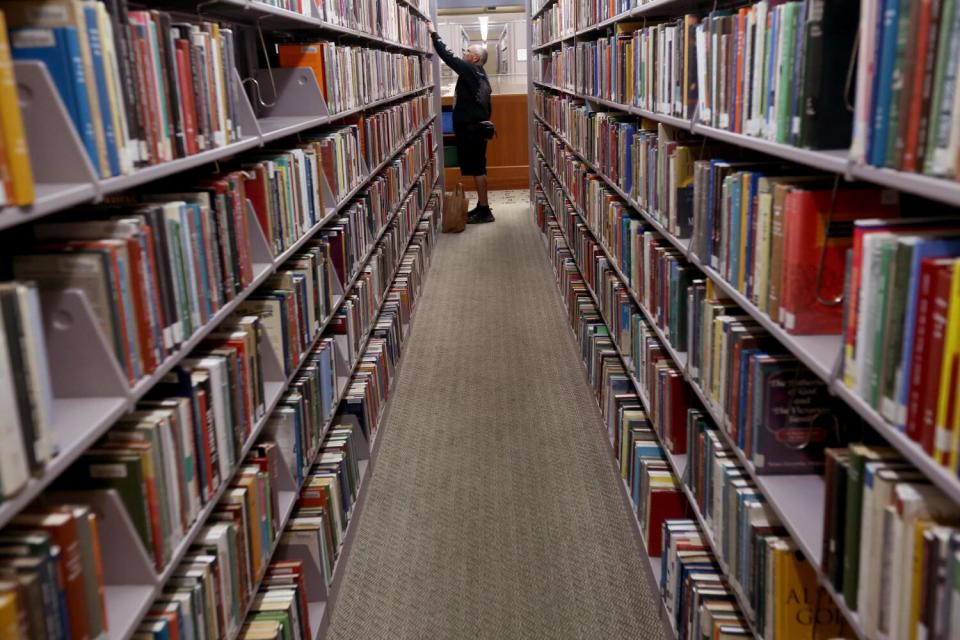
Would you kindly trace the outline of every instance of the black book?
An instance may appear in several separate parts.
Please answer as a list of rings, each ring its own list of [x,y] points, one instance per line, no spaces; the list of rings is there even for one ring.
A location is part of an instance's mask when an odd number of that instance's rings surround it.
[[[122,86],[121,91],[128,127],[131,146],[136,146],[136,153],[133,160],[136,167],[145,163],[141,153],[146,144],[145,125],[136,97],[144,94],[136,72],[136,57],[132,48],[127,4],[127,0],[106,0],[106,9],[110,16],[116,50],[119,74]]]
[[[800,145],[815,149],[849,147],[852,133],[852,114],[847,107],[846,93],[849,65],[855,42],[859,19],[859,3],[842,0],[810,0],[807,14],[806,35],[806,55],[804,63],[803,100],[800,128]]]
[[[180,89],[178,67],[176,57],[176,32],[172,27],[170,15],[166,13],[159,13],[158,38],[161,54],[164,80],[167,87],[166,93],[169,103],[169,111],[172,116],[173,130],[172,147],[176,158],[188,155],[185,137],[185,116],[183,111],[184,103]]]
[[[176,296],[174,277],[170,260],[170,248],[167,227],[162,206],[156,205],[145,205],[137,210],[137,215],[141,216],[150,228],[160,289],[160,297],[164,320],[164,334],[166,343],[168,333],[170,337],[167,347],[171,348],[180,342],[179,337],[180,331],[173,328],[181,322]]]

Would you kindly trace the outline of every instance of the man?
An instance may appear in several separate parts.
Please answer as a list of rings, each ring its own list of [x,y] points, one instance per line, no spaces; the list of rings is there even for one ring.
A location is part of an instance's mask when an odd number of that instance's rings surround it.
[[[462,176],[473,176],[478,197],[478,205],[468,213],[467,223],[472,224],[491,222],[495,220],[488,203],[486,168],[486,154],[487,140],[479,123],[490,120],[491,114],[491,87],[483,68],[487,60],[487,50],[479,45],[472,45],[463,52],[463,58],[458,58],[446,47],[437,33],[432,22],[428,22],[427,27],[438,55],[458,76],[454,97],[453,122],[459,164]]]

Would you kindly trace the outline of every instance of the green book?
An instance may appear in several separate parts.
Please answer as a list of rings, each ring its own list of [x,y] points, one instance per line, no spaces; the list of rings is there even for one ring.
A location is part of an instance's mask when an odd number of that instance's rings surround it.
[[[868,462],[897,460],[900,454],[891,447],[878,447],[861,444],[854,444],[849,447],[849,456],[847,468],[846,507],[844,522],[843,558],[841,575],[844,599],[850,608],[856,608],[859,577],[859,571],[864,468]]]
[[[900,9],[897,30],[896,49],[890,100],[889,125],[887,130],[886,167],[898,168],[903,146],[898,148],[897,141],[901,134],[901,125],[906,125],[901,115],[901,106],[904,84],[909,76],[909,66],[913,59],[908,53],[907,47],[912,36],[911,29],[915,12],[910,8],[915,5],[918,10],[920,3],[909,0],[900,0]]]
[[[897,243],[893,260],[891,277],[888,288],[887,307],[884,315],[885,321],[882,325],[882,339],[879,359],[874,360],[879,366],[878,403],[882,414],[892,413],[897,393],[897,372],[901,364],[902,346],[907,296],[911,274],[911,266],[914,250],[919,238],[900,238]]]
[[[865,399],[871,406],[878,407],[879,393],[880,372],[883,359],[883,342],[884,328],[888,320],[886,315],[887,307],[887,301],[891,294],[890,286],[892,281],[893,262],[897,245],[896,241],[884,242],[879,249],[879,256],[875,264],[877,268],[876,292],[872,307],[866,311],[874,317],[872,334],[870,337],[871,343],[868,347],[872,353],[869,364],[865,372],[868,378]]]
[[[776,108],[776,134],[775,141],[779,143],[788,143],[790,136],[790,120],[795,67],[795,56],[796,50],[794,45],[796,37],[797,20],[800,9],[801,3],[797,2],[791,2],[783,6],[783,13],[782,32],[777,36],[780,40],[782,66],[775,100]]]
[[[923,160],[923,173],[932,174],[935,168],[934,158],[937,145],[942,102],[944,98],[944,80],[949,62],[949,49],[951,40],[955,35],[950,27],[950,21],[956,9],[956,4],[959,0],[944,0],[941,9],[941,23],[944,27],[939,29],[939,34],[937,46],[937,60],[933,77],[933,90],[932,97],[929,103],[929,115],[927,129],[927,139],[925,145],[925,156]]]

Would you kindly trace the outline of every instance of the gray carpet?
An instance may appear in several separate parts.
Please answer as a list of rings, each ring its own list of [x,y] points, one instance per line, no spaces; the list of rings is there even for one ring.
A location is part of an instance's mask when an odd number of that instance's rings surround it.
[[[527,191],[498,193],[492,203],[497,222],[470,227],[463,234],[443,237],[436,252],[392,402],[365,506],[354,525],[359,525],[327,637],[335,639],[457,639],[662,638],[654,592],[641,565],[647,561],[630,528],[629,515],[621,497],[596,404],[588,388],[540,236],[529,211]]]

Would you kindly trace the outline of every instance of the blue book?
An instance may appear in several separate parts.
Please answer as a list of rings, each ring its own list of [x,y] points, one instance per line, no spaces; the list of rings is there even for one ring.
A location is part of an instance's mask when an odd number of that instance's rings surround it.
[[[708,184],[708,198],[706,221],[706,228],[704,234],[704,245],[701,249],[702,253],[701,257],[704,263],[714,268],[717,267],[716,258],[713,254],[712,248],[713,244],[712,240],[714,223],[716,192],[715,186],[716,170],[718,163],[723,162],[718,160],[710,160],[710,166]]]
[[[203,240],[203,223],[202,218],[203,214],[200,204],[195,202],[185,204],[189,221],[189,232],[192,237],[192,246],[196,246],[196,252],[200,263],[193,266],[199,270],[200,281],[210,283],[212,271],[206,249],[206,244]],[[208,318],[213,315],[212,301],[211,296],[204,291],[198,291],[198,301],[204,317]]]
[[[633,124],[623,124],[621,130],[621,139],[627,141],[624,145],[624,171],[621,177],[621,188],[628,194],[632,194],[633,182],[633,171],[632,140],[637,128]]]
[[[97,168],[97,150],[95,134],[77,31],[72,26],[46,29],[20,28],[10,30],[11,51],[13,60],[42,62],[48,70],[91,161],[95,169]]]
[[[333,407],[333,395],[334,389],[331,383],[332,375],[332,363],[330,357],[332,350],[328,348],[323,353],[320,359],[321,383],[320,387],[321,393],[321,410],[324,420],[330,417]]]
[[[902,431],[906,426],[906,410],[908,403],[910,382],[912,371],[912,358],[915,336],[917,303],[919,295],[920,266],[923,259],[955,256],[960,255],[960,237],[942,238],[931,238],[915,244],[912,257],[903,328],[904,332],[900,364],[895,380],[898,404],[895,423]]]
[[[886,150],[891,102],[893,77],[896,58],[896,42],[898,33],[900,0],[884,0],[883,5],[882,30],[882,39],[879,51],[879,67],[876,72],[877,84],[873,109],[873,132],[870,138],[869,163],[876,166],[886,166]]]
[[[107,75],[97,17],[97,11],[95,6],[84,6],[84,16],[91,56],[100,114],[104,134],[108,167],[100,167],[100,175],[115,176],[120,174],[120,168],[119,147],[117,141],[117,136],[112,117],[112,107],[109,96]]]
[[[746,433],[748,426],[746,423],[747,407],[747,400],[751,394],[748,388],[750,357],[754,354],[761,353],[761,349],[753,349],[742,349],[740,355],[740,387],[736,392],[739,406],[736,426],[737,432],[737,446],[743,451],[745,447]]]
[[[754,255],[754,250],[756,227],[756,209],[753,205],[757,200],[757,195],[759,180],[763,175],[758,173],[752,173],[750,178],[748,198],[748,202],[751,203],[748,207],[747,228],[747,236],[745,246],[745,254],[743,258],[745,261],[745,272],[744,293],[748,296],[752,295],[753,281]]]

